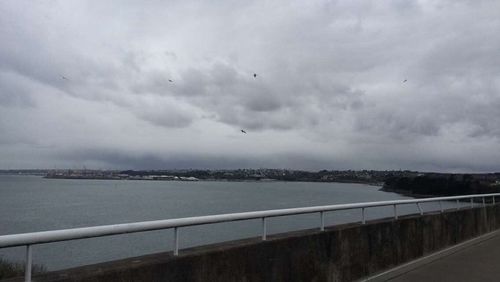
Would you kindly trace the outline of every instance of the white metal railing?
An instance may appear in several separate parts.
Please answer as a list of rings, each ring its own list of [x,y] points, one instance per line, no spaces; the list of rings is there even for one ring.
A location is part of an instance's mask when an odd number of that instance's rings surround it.
[[[442,202],[445,201],[456,201],[456,209],[460,208],[459,200],[470,200],[470,207],[473,208],[475,198],[482,198],[482,206],[485,207],[486,203],[485,199],[491,197],[493,205],[495,202],[495,197],[500,196],[500,193],[493,194],[482,194],[458,196],[386,201],[331,205],[259,211],[193,217],[119,224],[48,231],[6,235],[0,236],[0,248],[14,247],[19,246],[26,246],[25,281],[31,281],[32,255],[32,246],[38,244],[97,237],[165,229],[174,229],[174,247],[173,254],[178,256],[179,246],[179,236],[178,229],[182,227],[217,223],[255,219],[261,219],[262,223],[262,240],[266,240],[267,236],[266,218],[302,214],[319,213],[320,217],[320,230],[324,231],[325,226],[324,219],[325,212],[353,209],[361,209],[361,223],[366,224],[365,209],[368,208],[386,206],[393,206],[394,219],[398,219],[397,205],[417,204],[416,205],[421,216],[424,213],[420,203],[439,202],[440,208],[440,212],[444,212]]]

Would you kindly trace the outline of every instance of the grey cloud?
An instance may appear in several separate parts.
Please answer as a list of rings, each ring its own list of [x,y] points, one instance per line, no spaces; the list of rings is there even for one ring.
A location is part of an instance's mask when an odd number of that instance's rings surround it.
[[[269,93],[256,93],[257,94],[252,96],[245,102],[245,106],[249,111],[258,112],[268,112],[277,110],[281,107],[281,103],[280,102],[276,97],[272,97]]]
[[[363,91],[352,89],[346,85],[330,81],[324,77],[317,77],[315,73],[309,74],[305,73],[299,80],[291,81],[284,74],[270,75],[259,73],[255,79],[252,72],[237,69],[228,65],[218,63],[205,70],[190,69],[183,73],[179,81],[169,88],[174,90],[174,95],[186,101],[215,114],[219,120],[227,124],[255,129],[272,129],[286,130],[309,125],[312,120],[314,124],[318,119],[312,116],[318,113],[308,109],[311,104],[315,107],[321,108],[327,113],[333,109],[352,109],[357,110],[363,107]]]
[[[31,89],[26,85],[26,81],[16,75],[16,74],[5,72],[0,71],[0,106],[32,107],[35,106],[35,102],[33,98],[32,99]]]
[[[137,85],[132,86],[132,91],[137,94],[146,93],[153,93],[161,95],[168,95],[170,91],[171,93],[174,86],[172,81],[172,76],[167,73],[163,72],[155,71],[157,72],[152,72],[145,75],[146,81],[138,83]]]
[[[361,131],[366,132],[370,132],[373,136],[382,135],[397,139],[404,139],[411,140],[417,138],[428,136],[435,136],[439,134],[440,125],[433,117],[424,115],[417,113],[412,113],[415,115],[409,115],[404,112],[404,108],[400,110],[394,113],[380,113],[374,116],[365,116],[356,120],[356,128]]]
[[[281,166],[289,163],[306,168],[336,167],[349,168],[428,168],[440,170],[485,170],[498,168],[486,152],[496,150],[500,136],[500,80],[498,3],[493,1],[392,1],[249,2],[236,4],[228,1],[214,3],[192,2],[107,2],[91,5],[80,2],[1,2],[0,8],[0,117],[4,122],[0,124],[0,156],[10,163],[23,158],[23,164],[28,163],[30,151],[50,158],[44,146],[57,145],[71,151],[83,150],[83,154],[56,156],[54,162],[71,163],[72,159],[114,166],[212,166]],[[94,148],[75,137],[75,124],[80,131],[96,133]],[[226,138],[242,127],[252,132],[242,140],[234,137],[234,148],[229,152]],[[150,135],[157,142],[121,135],[124,127]],[[279,144],[280,154],[271,154],[263,143],[252,138]],[[251,148],[262,159],[237,154],[237,148]],[[152,148],[173,148],[160,157],[148,150]],[[108,142],[116,139],[116,148],[110,149]],[[23,132],[14,125],[23,125],[29,132]],[[202,154],[205,149],[217,156]],[[16,142],[24,146],[12,148]]]
[[[193,114],[184,109],[180,109],[174,105],[163,104],[159,106],[155,106],[151,105],[147,106],[142,106],[136,109],[138,117],[147,121],[151,122],[152,124],[164,127],[182,128],[190,125],[194,118]]]

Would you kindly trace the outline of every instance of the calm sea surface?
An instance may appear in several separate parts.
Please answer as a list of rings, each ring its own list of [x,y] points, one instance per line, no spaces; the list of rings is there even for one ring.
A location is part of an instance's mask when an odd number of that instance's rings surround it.
[[[379,191],[379,187],[357,184],[289,182],[210,182],[136,181],[80,180],[62,180],[46,179],[35,176],[0,176],[0,235],[109,224],[248,211],[385,200],[409,198],[397,194]],[[173,241],[173,230],[163,230],[149,232],[37,245],[33,249],[34,263],[41,264],[52,270],[145,254],[171,250]],[[180,228],[180,248],[222,241],[256,236],[260,235],[261,227],[259,219],[239,222],[225,223],[203,226]],[[319,223],[319,214],[273,218],[268,220],[268,230],[270,234],[293,230],[317,227]],[[327,225],[360,220],[360,210],[351,210],[327,213],[325,219]],[[24,246],[0,250],[0,256],[10,260],[23,261],[25,251]],[[367,209],[367,219],[373,219],[392,215],[392,207]],[[415,212],[415,206],[400,208],[401,214]],[[426,205],[425,210],[435,209],[438,207]]]

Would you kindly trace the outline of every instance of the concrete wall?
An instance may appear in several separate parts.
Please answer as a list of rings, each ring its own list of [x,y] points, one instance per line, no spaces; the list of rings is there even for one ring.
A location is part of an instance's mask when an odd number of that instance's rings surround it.
[[[312,230],[282,234],[269,237],[268,241],[263,242],[256,238],[194,248],[181,251],[179,257],[173,257],[171,253],[162,253],[50,273],[37,277],[35,281],[267,281],[349,281],[361,278],[419,257],[426,254],[491,231],[500,227],[500,206],[489,206],[485,208],[466,209],[422,216],[409,216],[394,220],[390,219],[368,222],[365,226],[358,223],[332,227],[323,232]]]

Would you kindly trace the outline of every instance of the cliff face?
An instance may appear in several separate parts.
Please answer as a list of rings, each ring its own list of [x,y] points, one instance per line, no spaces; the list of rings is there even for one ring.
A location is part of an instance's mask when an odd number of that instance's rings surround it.
[[[500,187],[489,182],[485,182],[478,179],[471,175],[451,175],[442,175],[438,176],[426,175],[414,177],[393,177],[386,179],[385,183],[382,190],[398,192],[413,195],[430,195],[441,196],[462,195],[471,194],[494,193],[500,192]]]

